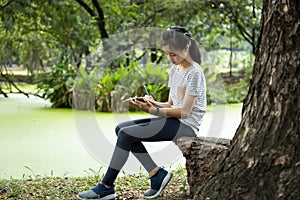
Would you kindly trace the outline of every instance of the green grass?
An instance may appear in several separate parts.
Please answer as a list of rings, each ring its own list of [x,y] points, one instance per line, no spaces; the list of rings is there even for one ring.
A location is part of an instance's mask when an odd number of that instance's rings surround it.
[[[6,193],[0,194],[0,199],[72,199],[76,199],[76,194],[83,191],[88,190],[95,186],[99,182],[100,182],[103,176],[100,172],[101,170],[97,171],[91,170],[89,175],[84,177],[53,177],[49,176],[43,177],[37,175],[29,176],[24,176],[23,179],[4,179],[0,180],[0,186],[6,189]],[[116,199],[143,199],[143,194],[149,187],[150,183],[148,175],[142,172],[137,174],[125,174],[117,179],[115,183],[115,189],[118,196]],[[179,167],[173,171],[173,177],[168,185],[158,199],[163,200],[175,200],[188,199],[189,190],[186,178],[186,171],[183,167]]]

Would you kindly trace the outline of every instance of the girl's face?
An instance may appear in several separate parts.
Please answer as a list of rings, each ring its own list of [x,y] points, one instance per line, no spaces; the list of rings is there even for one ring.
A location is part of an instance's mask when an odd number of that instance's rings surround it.
[[[167,45],[165,46],[162,47],[162,48],[166,55],[168,60],[169,60],[172,64],[177,65],[181,64],[184,60],[185,61],[187,56],[188,48],[185,49],[181,51],[171,50],[169,46]]]

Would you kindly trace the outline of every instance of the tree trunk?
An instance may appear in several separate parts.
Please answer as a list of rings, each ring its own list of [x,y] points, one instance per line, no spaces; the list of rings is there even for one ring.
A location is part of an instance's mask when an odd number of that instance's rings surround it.
[[[260,36],[256,50],[257,57],[255,62],[253,76],[247,97],[244,102],[241,123],[232,142],[230,149],[225,158],[221,158],[219,166],[211,166],[213,170],[217,169],[218,173],[211,176],[206,183],[202,184],[198,189],[193,199],[299,199],[300,195],[300,94],[300,7],[299,0],[289,0],[275,1],[263,0],[262,18]]]

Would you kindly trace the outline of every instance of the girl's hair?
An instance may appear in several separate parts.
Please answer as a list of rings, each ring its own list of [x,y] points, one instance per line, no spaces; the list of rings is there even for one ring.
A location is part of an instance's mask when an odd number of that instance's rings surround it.
[[[186,47],[187,43],[190,46],[189,51],[190,56],[193,60],[194,61],[200,65],[201,63],[201,54],[198,46],[195,40],[191,38],[191,35],[187,29],[183,27],[176,26],[172,26],[163,32],[161,39],[161,45],[163,46],[168,45],[171,49],[173,48],[177,50],[182,50]]]

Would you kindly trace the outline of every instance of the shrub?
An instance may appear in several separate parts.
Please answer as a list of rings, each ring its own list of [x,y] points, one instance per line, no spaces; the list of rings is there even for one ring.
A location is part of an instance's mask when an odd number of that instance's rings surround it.
[[[239,103],[243,102],[248,92],[250,81],[252,77],[252,69],[250,66],[246,71],[240,72],[238,73],[240,74],[244,74],[244,76],[241,80],[236,83],[232,84],[226,84],[226,86],[227,98],[226,96],[227,103]]]
[[[90,109],[94,104],[97,111],[106,112],[118,112],[127,111],[128,107],[120,102],[123,100],[133,96],[145,96],[144,85],[155,99],[161,101],[167,101],[169,92],[167,87],[168,75],[166,66],[159,66],[149,63],[145,66],[141,66],[136,62],[131,62],[129,66],[122,65],[115,69],[108,69],[101,73],[101,78],[97,81],[92,72],[89,76],[82,67],[80,70],[81,78],[77,79],[76,84],[82,85],[81,89],[91,92],[84,96],[79,104],[85,105],[81,109]],[[68,108],[72,107],[72,101],[75,79],[78,74],[76,68],[62,64],[43,74],[39,74],[36,80],[39,94],[44,98],[50,100],[52,107],[64,107]],[[217,72],[214,72],[207,67],[204,67],[204,71],[207,82],[207,98],[208,104],[213,103],[217,103],[221,104],[228,103],[238,103],[243,101],[247,93],[252,72],[248,70],[245,77],[240,81],[234,84],[229,85],[222,80]],[[93,91],[89,91],[89,88],[93,88]],[[91,98],[96,98],[94,102]],[[130,108],[131,111],[135,109]]]
[[[166,85],[168,76],[165,67],[153,66],[149,63],[143,67],[134,61],[128,66],[123,65],[118,68],[105,70],[102,74],[101,79],[98,80],[94,77],[92,72],[89,76],[81,67],[79,71],[82,78],[78,78],[76,84],[80,84],[80,88],[93,94],[87,94],[83,100],[88,102],[93,96],[95,99],[95,110],[103,112],[108,112],[115,111],[120,112],[126,110],[124,106],[120,101],[131,96],[141,96],[145,95],[144,86],[145,85],[152,96],[159,100],[167,100],[168,94]],[[73,67],[61,64],[51,70],[51,71],[39,74],[35,81],[37,85],[39,95],[48,100],[52,103],[52,107],[60,107],[68,108],[72,107],[72,100],[74,89],[75,79],[77,76],[77,69]],[[80,109],[90,109],[92,104],[84,105],[85,102],[78,102],[83,105]],[[95,88],[95,91],[90,91],[90,88]]]
[[[38,76],[35,81],[37,85],[38,91],[36,92],[44,98],[47,99],[52,103],[52,107],[59,108],[67,108],[71,107],[72,103],[72,95],[74,82],[76,75],[76,70],[74,67],[61,64],[56,67],[54,67],[51,71],[40,74]]]
[[[144,88],[144,84],[151,95],[156,99],[164,101],[167,99],[168,94],[167,87],[167,83],[168,75],[165,67],[154,66],[150,63],[143,67],[135,62],[131,62],[130,66],[122,66],[114,70],[109,69],[105,71],[104,75],[97,86],[96,91],[96,104],[97,110],[102,111],[106,111],[110,112],[113,111],[120,112],[126,110],[124,106],[120,101],[133,96],[143,96],[146,94]]]

